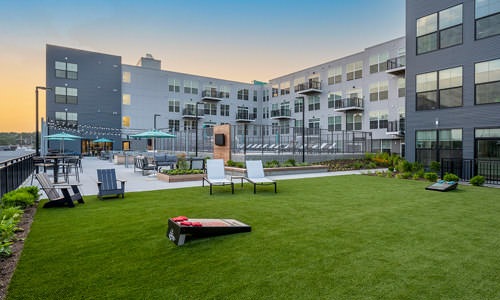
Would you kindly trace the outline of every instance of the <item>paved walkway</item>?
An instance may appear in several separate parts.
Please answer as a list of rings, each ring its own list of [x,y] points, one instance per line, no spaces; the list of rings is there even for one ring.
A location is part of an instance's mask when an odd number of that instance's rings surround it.
[[[86,157],[82,159],[82,165],[83,173],[79,173],[79,177],[81,186],[80,188],[83,195],[96,195],[98,191],[97,186],[97,174],[96,170],[101,168],[103,169],[114,168],[116,171],[117,178],[127,180],[125,188],[126,192],[139,191],[145,191],[166,189],[201,186],[201,181],[196,181],[169,183],[157,179],[155,174],[143,176],[141,171],[134,172],[133,164],[128,166],[115,164],[108,160],[101,160],[95,157]],[[361,171],[327,172],[277,176],[270,176],[269,178],[277,180],[304,178],[357,174],[366,173],[366,169]],[[69,180],[72,184],[77,182],[75,176],[70,176]],[[30,185],[31,181],[31,176],[25,184]],[[39,184],[34,179],[33,184]]]

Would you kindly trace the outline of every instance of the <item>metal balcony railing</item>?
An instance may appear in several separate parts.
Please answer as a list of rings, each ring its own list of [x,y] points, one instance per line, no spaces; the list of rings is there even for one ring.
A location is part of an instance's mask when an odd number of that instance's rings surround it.
[[[363,110],[364,107],[363,98],[354,97],[352,98],[347,98],[335,100],[334,105],[334,109],[338,111],[357,110]]]
[[[279,109],[275,110],[272,110],[271,113],[271,118],[290,118],[291,116],[291,110],[289,109]]]

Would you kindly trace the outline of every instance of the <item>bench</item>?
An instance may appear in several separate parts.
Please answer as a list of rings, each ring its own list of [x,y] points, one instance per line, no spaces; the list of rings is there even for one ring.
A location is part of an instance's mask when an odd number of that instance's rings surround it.
[[[138,169],[143,172],[142,173],[143,176],[147,175],[148,171],[154,171],[156,170],[156,166],[154,164],[150,164],[148,158],[143,156],[138,156],[134,158],[134,171],[135,173],[137,168]]]
[[[170,169],[174,169],[177,163],[177,157],[174,155],[168,155],[164,154],[166,155],[155,155],[154,158],[154,162],[156,169],[157,170],[158,170],[163,167],[170,167]]]

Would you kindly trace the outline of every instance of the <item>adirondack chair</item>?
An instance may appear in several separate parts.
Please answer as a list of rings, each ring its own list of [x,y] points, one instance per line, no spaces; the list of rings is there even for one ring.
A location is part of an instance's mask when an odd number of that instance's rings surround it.
[[[210,188],[210,194],[212,194],[212,189],[213,185],[231,185],[231,190],[234,195],[234,184],[231,180],[227,179],[225,175],[224,162],[222,159],[207,159],[207,175],[202,180],[202,187],[205,181],[209,184]]]
[[[97,183],[98,187],[98,198],[102,200],[103,196],[110,195],[115,195],[117,198],[121,195],[123,199],[124,197],[125,180],[120,180],[116,178],[115,169],[97,169],[97,173],[98,181]],[[119,188],[117,184],[119,182],[122,184]]]
[[[83,198],[78,188],[79,184],[53,184],[46,173],[40,173],[35,175],[41,187],[47,196],[49,200],[43,207],[45,208],[66,206],[70,207],[74,207],[73,201],[77,201],[82,204],[84,203]],[[69,192],[71,188],[72,193]],[[62,195],[58,192],[61,191]]]
[[[265,176],[264,170],[263,168],[262,161],[258,160],[252,161],[248,160],[250,161],[246,161],[247,175],[244,179],[254,185],[254,195],[256,192],[256,186],[259,185],[274,185],[274,190],[276,194],[277,190],[276,181],[273,180],[266,177]]]

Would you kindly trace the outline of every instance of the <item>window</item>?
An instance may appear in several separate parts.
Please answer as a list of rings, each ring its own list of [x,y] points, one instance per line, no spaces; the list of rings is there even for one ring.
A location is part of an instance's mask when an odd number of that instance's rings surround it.
[[[123,71],[122,76],[122,81],[125,83],[131,83],[131,73],[126,71]]]
[[[229,98],[230,96],[230,88],[226,86],[221,86],[220,89],[220,98]]]
[[[297,92],[302,90],[305,84],[305,78],[303,77],[299,77],[301,78],[295,78],[294,81],[294,92]]]
[[[296,98],[294,101],[294,111],[295,113],[302,112],[303,110],[304,102],[304,98]]]
[[[388,81],[382,81],[384,82],[379,82],[371,84],[370,85],[370,101],[387,100],[388,98]]]
[[[268,119],[269,117],[269,107],[263,107],[263,111],[262,118],[264,119]]]
[[[204,114],[207,115],[216,115],[217,113],[217,105],[214,103],[204,103]]]
[[[431,110],[436,109],[462,106],[462,67],[455,68],[422,74],[416,75],[416,89],[417,93],[416,102],[416,110]]]
[[[452,46],[457,45],[462,43],[462,4],[455,6],[421,18],[417,19],[417,54],[421,54],[435,50]]]
[[[174,79],[168,79],[169,91],[170,92],[176,92],[176,93],[180,92],[180,82],[178,80]]]
[[[198,82],[197,82],[190,80],[184,80],[184,93],[191,94],[198,94]]]
[[[475,97],[476,95],[475,104],[500,103],[500,59],[488,61],[475,64]]]
[[[342,97],[342,92],[332,92],[334,93],[329,93],[328,100],[328,108],[335,108],[335,101],[340,101]]]
[[[279,93],[279,85],[277,84],[273,84],[272,87],[272,97],[277,97]]]
[[[170,129],[175,132],[178,132],[180,128],[180,121],[178,120],[168,120],[168,125],[169,129]]]
[[[180,112],[180,102],[179,100],[171,99],[172,100],[168,100],[169,110],[169,112]]]
[[[253,101],[256,102],[258,101],[258,95],[257,90],[253,90]]]
[[[358,130],[362,130],[362,114],[360,113],[346,113],[346,129],[347,131]]]
[[[356,62],[348,64],[347,63],[346,70],[346,75],[347,79],[346,80],[348,81],[362,78],[362,66],[363,62],[361,61],[356,61]]]
[[[194,120],[184,120],[184,130],[191,130],[196,128],[196,126],[197,122]]]
[[[226,104],[221,104],[220,107],[220,115],[223,116],[229,116],[230,106]]]
[[[237,99],[242,100],[248,100],[249,94],[249,90],[247,89],[240,89],[239,91],[238,89],[237,95]]]
[[[475,0],[475,31],[476,39],[480,39],[485,38],[491,36],[500,34],[500,0]]]
[[[78,126],[78,115],[79,114],[65,111],[63,112],[55,112],[55,117],[56,125],[63,127],[67,127],[76,129]]]
[[[320,110],[320,97],[318,96],[309,96],[308,99],[308,110],[311,111],[316,110]]]
[[[264,90],[263,93],[262,101],[264,102],[269,101],[269,90]]]
[[[398,97],[405,97],[405,78],[398,78],[397,84],[398,86]]]
[[[317,134],[319,133],[320,123],[320,119],[318,118],[312,118],[314,119],[309,119],[308,122],[309,134]]]
[[[341,116],[331,116],[329,117],[328,118],[328,131],[341,131],[341,124],[342,120]]]
[[[129,94],[123,94],[122,97],[122,104],[125,105],[130,105],[131,103],[131,95]]]
[[[372,111],[369,113],[370,129],[379,129],[388,128],[388,112],[386,111]]]
[[[77,64],[69,63],[65,62],[55,61],[55,74],[56,78],[77,79],[78,79],[78,66]]]
[[[430,166],[432,161],[439,161],[443,158],[462,158],[462,129],[444,129],[440,130],[416,130],[416,161],[421,163],[426,167]]]
[[[342,67],[340,66],[328,70],[328,84],[331,85],[341,83],[342,79]]]
[[[280,87],[281,95],[286,95],[290,94],[290,83],[289,81],[287,82],[282,82],[280,85]]]
[[[122,127],[128,127],[126,128],[130,127],[130,116],[122,116]]]
[[[55,102],[57,103],[72,104],[77,104],[78,102],[78,90],[75,88],[59,87],[55,87]]]
[[[386,71],[387,69],[387,61],[389,58],[389,54],[387,53],[382,53],[384,54],[375,55],[371,56],[369,60],[370,66],[370,74]]]

